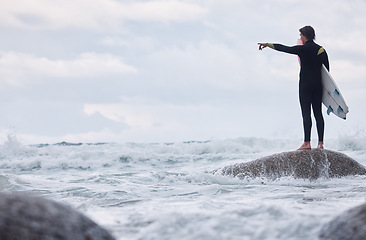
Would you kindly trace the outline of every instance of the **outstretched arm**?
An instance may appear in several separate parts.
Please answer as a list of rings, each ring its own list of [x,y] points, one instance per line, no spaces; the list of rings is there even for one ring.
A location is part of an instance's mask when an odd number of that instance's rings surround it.
[[[280,44],[266,43],[258,43],[259,47],[259,50],[261,50],[265,48],[265,47],[269,47],[278,51],[279,51],[291,54],[299,54],[303,46],[298,45],[294,46],[291,47]]]
[[[259,50],[261,50],[267,47],[267,46],[271,48],[275,49],[273,45],[274,44],[268,43],[258,43],[259,47]]]

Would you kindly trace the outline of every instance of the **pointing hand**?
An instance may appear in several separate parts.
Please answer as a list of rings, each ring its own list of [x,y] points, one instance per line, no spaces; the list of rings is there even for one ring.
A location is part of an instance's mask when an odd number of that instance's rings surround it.
[[[261,50],[267,47],[266,43],[258,43],[259,47],[259,50]]]

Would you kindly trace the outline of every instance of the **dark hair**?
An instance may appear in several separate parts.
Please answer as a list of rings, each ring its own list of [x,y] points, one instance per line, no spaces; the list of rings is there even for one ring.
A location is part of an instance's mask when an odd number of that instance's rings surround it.
[[[314,40],[315,38],[315,30],[310,26],[306,26],[304,27],[303,27],[300,29],[299,30],[301,34],[305,36],[308,40]]]

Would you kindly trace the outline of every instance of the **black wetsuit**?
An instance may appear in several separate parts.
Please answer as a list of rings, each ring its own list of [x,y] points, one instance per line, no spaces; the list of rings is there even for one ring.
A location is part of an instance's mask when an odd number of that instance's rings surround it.
[[[310,39],[303,45],[299,45],[291,47],[278,44],[268,44],[266,45],[276,50],[292,54],[295,54],[299,56],[301,64],[299,87],[299,96],[302,113],[304,130],[304,141],[309,142],[310,140],[312,123],[311,118],[311,105],[313,109],[314,116],[316,120],[318,135],[318,140],[322,142],[324,134],[324,121],[322,113],[322,92],[321,69],[323,63],[329,71],[329,60],[326,51],[320,46]]]

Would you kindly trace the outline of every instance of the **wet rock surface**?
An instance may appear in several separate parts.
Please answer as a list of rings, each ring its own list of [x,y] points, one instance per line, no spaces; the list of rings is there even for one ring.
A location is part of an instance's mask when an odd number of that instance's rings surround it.
[[[356,207],[345,212],[324,226],[320,232],[319,237],[320,239],[333,240],[366,240],[366,204],[363,205]]]
[[[114,238],[104,229],[82,214],[68,206],[53,201],[23,193],[0,193],[0,239],[3,240],[87,240],[114,240]]]
[[[261,177],[272,179],[276,179],[282,177],[291,176],[295,178],[316,179],[321,177],[328,178],[340,177],[352,175],[366,175],[366,168],[345,154],[329,150],[321,149],[312,149],[310,150],[306,150],[285,152],[264,157],[250,162],[240,163],[225,167],[214,171],[214,173],[220,173],[224,175],[230,175],[241,179]]]

